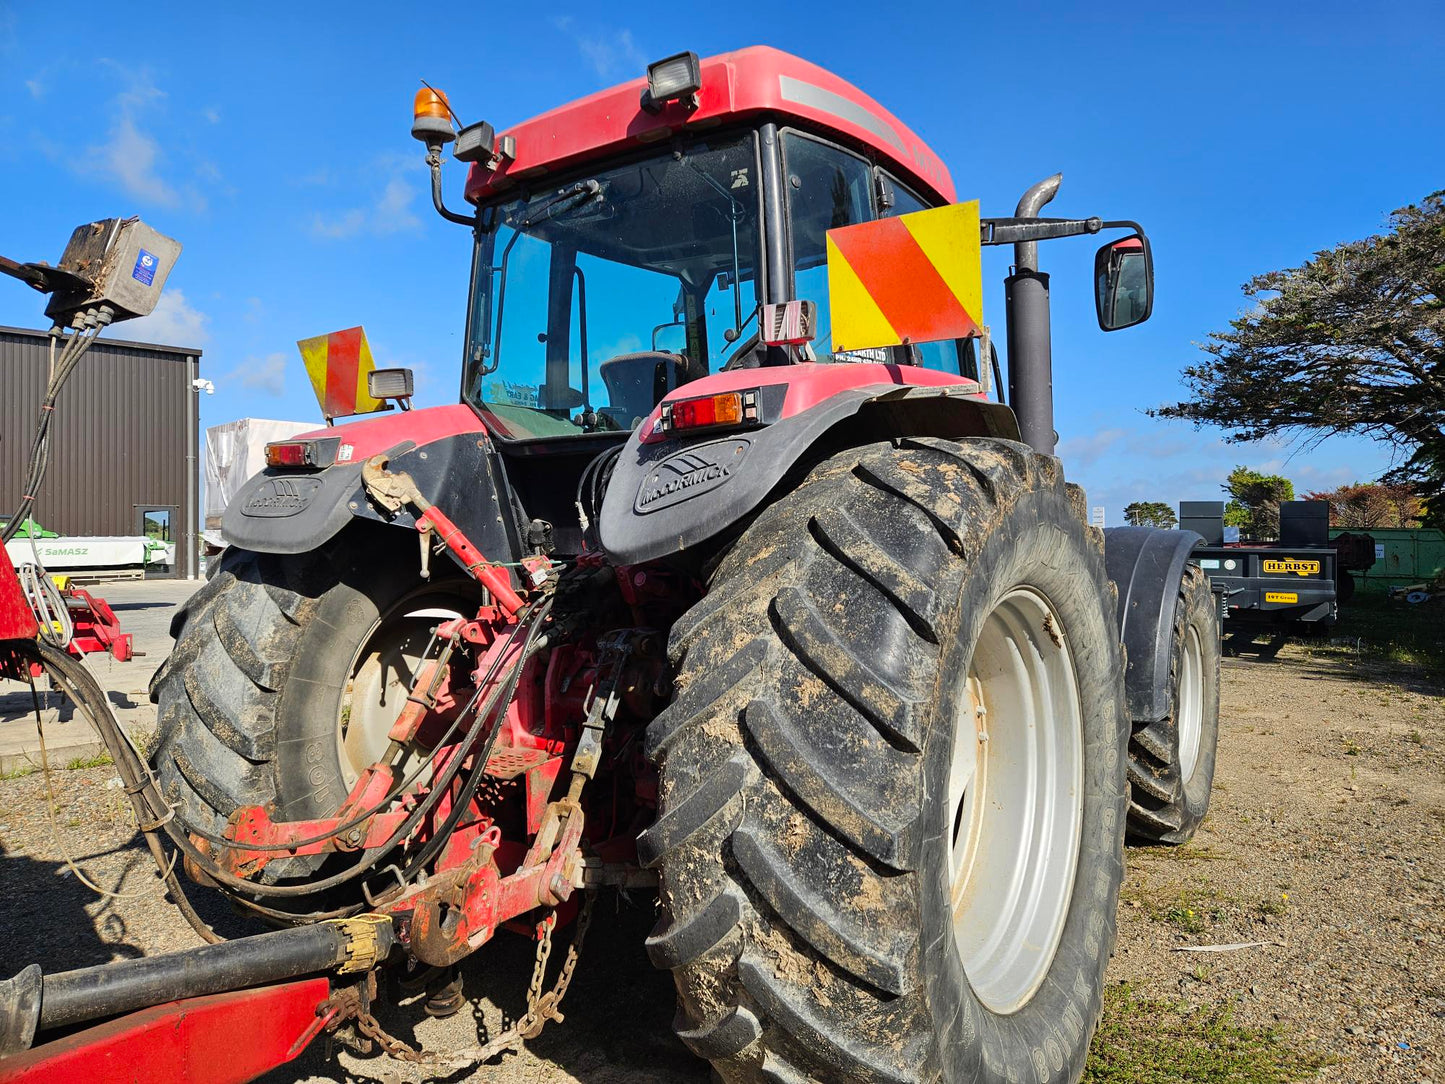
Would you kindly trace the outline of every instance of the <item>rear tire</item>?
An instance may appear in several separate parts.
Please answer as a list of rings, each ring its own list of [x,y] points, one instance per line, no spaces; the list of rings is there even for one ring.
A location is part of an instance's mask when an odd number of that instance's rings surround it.
[[[842,452],[759,516],[719,564],[708,595],[674,628],[670,646],[678,671],[678,695],[648,732],[648,753],[661,764],[660,818],[639,840],[640,857],[661,870],[662,919],[647,945],[655,964],[673,971],[679,994],[678,1034],[728,1082],[1078,1081],[1100,1010],[1103,973],[1113,945],[1125,816],[1125,719],[1118,638],[1099,534],[1078,520],[1056,462],[1011,442],[917,440]],[[1032,768],[1011,776],[1009,755]]]
[[[383,734],[399,710],[410,682],[409,668],[437,617],[407,616],[419,610],[475,608],[465,580],[420,581],[414,552],[367,535],[368,546],[351,543],[297,556],[272,555],[227,548],[218,571],[177,613],[172,622],[173,652],[153,678],[150,697],[157,704],[158,734],[152,761],[164,793],[186,823],[218,833],[231,813],[242,805],[272,805],[276,819],[310,819],[334,814],[377,740],[363,741],[353,719]],[[268,879],[305,876],[319,866],[321,856],[271,862],[265,871]]]
[[[1191,839],[1208,811],[1217,754],[1219,707],[1220,638],[1217,607],[1207,578],[1198,566],[1187,565],[1179,590],[1171,652],[1170,714],[1161,721],[1136,721],[1129,749],[1130,802],[1128,824],[1130,838],[1143,843],[1183,844]]]

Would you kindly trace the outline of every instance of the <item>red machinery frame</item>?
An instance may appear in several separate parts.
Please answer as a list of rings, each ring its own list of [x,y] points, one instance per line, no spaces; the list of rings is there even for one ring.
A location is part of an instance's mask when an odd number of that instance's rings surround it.
[[[163,1082],[170,1084],[242,1084],[296,1057],[327,1022],[323,1009],[331,995],[328,978],[311,979],[178,1001],[138,1011],[0,1060],[0,1084],[63,1084],[104,1081]]]

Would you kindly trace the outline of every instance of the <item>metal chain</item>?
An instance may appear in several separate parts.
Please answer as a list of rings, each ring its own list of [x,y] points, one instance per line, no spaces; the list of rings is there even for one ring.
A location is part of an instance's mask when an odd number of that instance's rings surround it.
[[[538,925],[540,933],[532,977],[528,988],[528,1011],[513,1025],[485,1044],[446,1053],[423,1052],[387,1033],[369,1011],[363,1010],[356,1014],[357,1029],[366,1037],[375,1041],[387,1055],[394,1059],[453,1071],[487,1061],[507,1051],[519,1051],[527,1040],[535,1038],[549,1020],[562,1021],[559,1007],[573,977],[590,921],[596,890],[586,890],[577,920],[575,932],[557,979],[551,990],[544,993],[542,987],[551,950],[552,932],[556,924],[556,913],[553,909]]]

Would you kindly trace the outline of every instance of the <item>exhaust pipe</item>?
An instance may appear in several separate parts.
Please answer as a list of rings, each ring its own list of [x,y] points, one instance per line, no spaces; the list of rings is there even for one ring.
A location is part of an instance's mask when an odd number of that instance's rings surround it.
[[[1017,417],[1023,441],[1042,454],[1053,455],[1056,441],[1053,413],[1049,276],[1038,270],[1037,241],[1015,243],[1014,271],[1005,281],[1006,316],[1008,343],[1009,402]],[[1062,173],[1057,173],[1029,187],[1019,202],[1015,214],[1019,219],[1036,217],[1043,206],[1053,199],[1062,181]]]

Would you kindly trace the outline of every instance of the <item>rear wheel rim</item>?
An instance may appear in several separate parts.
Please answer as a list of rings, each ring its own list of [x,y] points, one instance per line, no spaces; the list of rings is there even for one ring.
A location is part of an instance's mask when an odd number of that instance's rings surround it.
[[[460,615],[457,611],[437,604],[437,598],[409,597],[394,605],[372,625],[352,661],[338,714],[336,729],[336,748],[342,779],[349,792],[361,774],[384,754],[389,743],[388,734],[408,696],[417,667],[423,658],[433,628],[443,621]]]
[[[1080,848],[1083,805],[1083,727],[1080,692],[1062,622],[1046,597],[1028,587],[1008,592],[986,619],[974,648],[956,723],[947,794],[950,896],[955,944],[972,990],[985,1007],[997,1014],[1013,1013],[1031,1001],[1052,965],[1069,909]]]
[[[1204,682],[1203,677],[1202,645],[1198,631],[1191,625],[1186,628],[1179,683],[1178,727],[1180,778],[1187,783],[1192,777],[1201,751],[1204,710],[1203,705]]]

